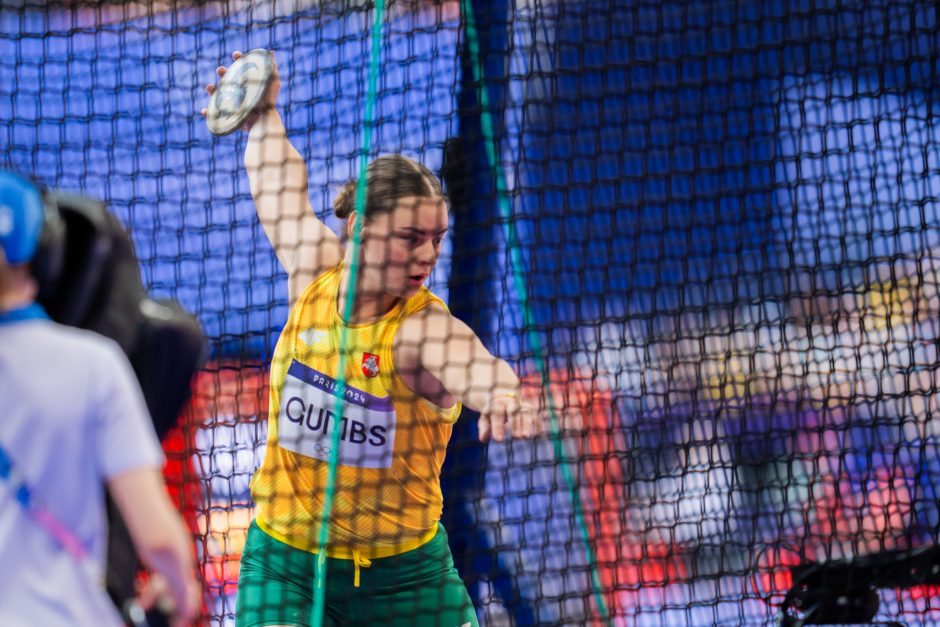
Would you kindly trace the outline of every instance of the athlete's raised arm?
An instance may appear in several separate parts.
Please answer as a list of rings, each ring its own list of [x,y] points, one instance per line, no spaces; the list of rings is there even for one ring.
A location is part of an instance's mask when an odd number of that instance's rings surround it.
[[[280,82],[275,63],[274,75],[258,114],[246,122],[248,137],[244,158],[252,195],[260,221],[280,263],[288,275],[289,300],[292,305],[305,287],[316,277],[341,261],[343,254],[341,241],[332,230],[317,218],[309,201],[307,167],[300,154],[288,139],[287,132],[276,105]],[[221,77],[226,73],[226,67],[218,67],[217,74]],[[207,85],[207,92],[212,95],[215,85]],[[232,60],[237,60],[242,54],[235,51]]]
[[[505,361],[492,355],[469,327],[442,308],[432,306],[404,320],[396,338],[395,354],[400,368],[407,364],[432,376],[454,397],[466,406],[480,412],[479,435],[482,442],[491,438],[500,442],[510,433],[516,437],[531,437],[537,433],[537,415],[534,407],[523,400],[519,377]]]

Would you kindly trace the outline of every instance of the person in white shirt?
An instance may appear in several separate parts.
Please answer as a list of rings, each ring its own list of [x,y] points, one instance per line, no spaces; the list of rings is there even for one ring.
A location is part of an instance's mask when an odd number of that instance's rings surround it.
[[[95,626],[124,625],[104,588],[106,538],[105,485],[122,513],[143,563],[165,584],[161,607],[171,608],[174,625],[190,625],[199,612],[201,592],[197,579],[191,539],[165,488],[161,472],[163,456],[136,378],[125,355],[113,341],[97,334],[53,323],[36,301],[39,283],[30,264],[40,255],[50,214],[40,189],[16,174],[0,171],[0,565],[0,625]]]

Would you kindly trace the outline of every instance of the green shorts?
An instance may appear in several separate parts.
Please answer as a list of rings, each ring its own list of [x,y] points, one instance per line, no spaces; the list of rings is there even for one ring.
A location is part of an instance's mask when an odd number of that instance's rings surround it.
[[[445,530],[440,524],[436,535],[426,544],[400,555],[371,560],[371,566],[360,568],[360,586],[354,587],[355,565],[353,560],[327,558],[325,610],[322,625],[329,627],[351,625],[383,625],[409,627],[478,627],[478,621],[467,591],[454,566]],[[312,623],[313,591],[317,555],[294,548],[268,535],[252,520],[241,560],[236,609],[236,627],[259,627],[273,625],[307,626]]]

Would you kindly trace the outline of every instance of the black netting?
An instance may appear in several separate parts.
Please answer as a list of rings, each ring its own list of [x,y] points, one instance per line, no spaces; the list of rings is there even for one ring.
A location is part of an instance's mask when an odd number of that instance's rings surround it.
[[[372,2],[39,3],[3,1],[0,16],[0,165],[106,201],[132,234],[150,295],[175,299],[200,319],[212,357],[197,381],[192,404],[169,439],[171,486],[194,528],[211,624],[233,623],[239,563],[253,509],[248,481],[266,453],[269,366],[288,313],[287,279],[258,221],[243,161],[246,134],[213,138],[199,114],[217,65],[230,63],[232,50],[274,49],[283,84],[278,109],[307,170],[312,211],[338,234],[344,226],[331,211],[340,186],[359,175],[361,157],[399,152],[426,165],[442,180],[450,200],[450,229],[428,286],[553,406],[562,433],[481,446],[471,411],[455,426],[442,476],[445,525],[456,565],[483,624],[764,625],[791,614],[838,622],[887,620],[926,625],[938,620],[933,548],[940,520],[936,490],[940,471],[935,425],[940,299],[935,261],[940,250],[940,128],[937,111],[940,23],[936,4],[919,0],[403,1],[386,5],[378,57],[374,58]],[[368,78],[372,61],[379,67],[373,99]],[[375,108],[368,142],[365,111]]]

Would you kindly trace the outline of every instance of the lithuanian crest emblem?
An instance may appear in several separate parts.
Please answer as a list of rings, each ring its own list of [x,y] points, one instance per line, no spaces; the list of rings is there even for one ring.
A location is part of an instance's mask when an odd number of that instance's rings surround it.
[[[363,353],[361,368],[362,366],[362,372],[368,377],[375,377],[379,372],[379,356],[367,352]]]

